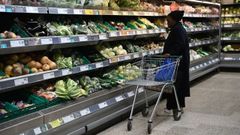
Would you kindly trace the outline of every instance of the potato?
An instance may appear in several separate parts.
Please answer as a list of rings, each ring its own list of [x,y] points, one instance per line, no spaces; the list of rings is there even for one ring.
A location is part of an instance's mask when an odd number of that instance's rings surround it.
[[[54,62],[52,62],[49,64],[51,70],[52,69],[56,69],[57,67],[56,63]]]
[[[34,60],[30,61],[27,65],[31,68],[36,68],[36,61],[32,61]]]
[[[43,69],[38,69],[38,72],[43,72]]]
[[[50,66],[48,64],[44,64],[42,68],[44,71],[50,70]]]
[[[40,62],[36,62],[35,65],[37,69],[41,69],[42,68],[42,64]]]
[[[10,76],[14,75],[13,74],[13,70],[12,72],[13,68],[13,66],[10,65],[6,66],[4,71],[6,72],[4,73]]]
[[[38,72],[37,68],[31,68],[31,70],[33,73],[37,73]]]
[[[44,56],[42,57],[40,62],[43,64],[49,64],[51,62],[47,56]]]

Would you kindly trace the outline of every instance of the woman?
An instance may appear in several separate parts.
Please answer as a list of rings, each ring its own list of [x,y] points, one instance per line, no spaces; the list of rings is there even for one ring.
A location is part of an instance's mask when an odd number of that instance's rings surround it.
[[[189,57],[189,45],[187,33],[182,24],[180,21],[182,20],[184,13],[183,11],[172,11],[167,17],[168,27],[170,28],[170,32],[167,39],[165,43],[163,54],[165,55],[182,56],[182,58],[179,65],[178,70],[176,81],[175,85],[177,93],[180,106],[183,113],[183,107],[185,107],[185,97],[186,97],[190,96],[189,77],[189,62],[190,64]],[[177,109],[175,98],[173,93],[169,93],[168,95],[167,93],[167,106],[165,111],[169,112],[170,110]]]

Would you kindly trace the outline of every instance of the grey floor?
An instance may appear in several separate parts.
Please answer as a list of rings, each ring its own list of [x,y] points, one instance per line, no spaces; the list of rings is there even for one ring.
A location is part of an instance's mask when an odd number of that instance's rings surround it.
[[[196,85],[191,88],[191,98],[187,98],[187,106],[183,115],[180,121],[173,121],[173,118],[168,116],[155,116],[154,120],[153,127],[152,135],[240,135],[240,73],[235,73],[221,72],[200,83]],[[127,120],[117,124],[102,132],[98,135],[146,135],[147,123],[147,118],[145,118],[139,113],[134,116],[133,125],[133,130],[129,132],[126,130]],[[165,103],[163,102],[159,105],[158,114],[162,114]]]

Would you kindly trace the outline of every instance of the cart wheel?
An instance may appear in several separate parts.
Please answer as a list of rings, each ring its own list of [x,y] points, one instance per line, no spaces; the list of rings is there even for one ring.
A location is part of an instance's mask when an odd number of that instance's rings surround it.
[[[182,115],[181,111],[175,110],[173,110],[173,117],[175,121],[179,121],[181,118],[181,113]]]
[[[147,131],[148,129],[148,134],[151,134],[152,130],[152,123],[148,123],[148,127]]]
[[[132,130],[132,124],[131,120],[128,120],[127,126],[127,130],[130,131]]]
[[[149,113],[149,108],[144,108],[144,110],[142,112],[142,116],[147,117]]]

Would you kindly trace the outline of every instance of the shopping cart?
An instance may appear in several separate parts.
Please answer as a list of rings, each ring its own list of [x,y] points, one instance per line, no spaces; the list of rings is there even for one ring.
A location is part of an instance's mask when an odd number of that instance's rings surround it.
[[[178,68],[181,57],[177,57],[169,56],[171,57],[166,57],[159,55],[155,55],[153,56],[143,57],[141,61],[134,63],[136,66],[140,67],[139,72],[142,72],[141,73],[140,77],[134,80],[127,82],[127,84],[134,85],[138,86],[136,88],[134,97],[130,114],[127,125],[128,132],[132,129],[132,117],[135,103],[139,88],[144,88],[145,98],[146,104],[145,108],[142,112],[142,115],[146,117],[147,116],[149,112],[149,108],[147,96],[146,88],[153,87],[159,87],[161,88],[156,91],[159,92],[159,95],[155,105],[151,115],[148,121],[148,125],[147,129],[149,134],[151,134],[152,128],[152,120],[156,110],[158,104],[166,88],[170,88],[173,92],[174,93],[177,105],[177,109],[173,111],[173,117],[175,121],[176,121],[180,120],[181,116],[181,110],[179,104],[177,95],[174,83],[176,79],[177,73]]]

